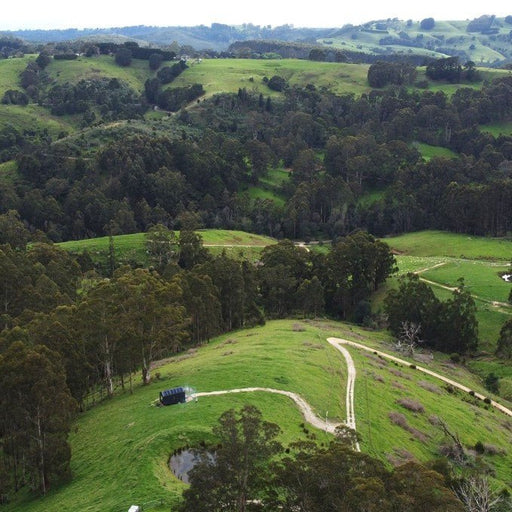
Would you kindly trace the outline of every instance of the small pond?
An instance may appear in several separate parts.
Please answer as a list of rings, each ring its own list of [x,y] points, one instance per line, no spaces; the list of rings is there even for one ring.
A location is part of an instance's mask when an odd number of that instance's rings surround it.
[[[169,466],[174,475],[179,479],[186,483],[189,483],[188,474],[191,469],[199,462],[200,458],[199,451],[191,449],[185,449],[176,452],[169,458]],[[215,458],[215,453],[206,451],[206,453],[212,462]]]

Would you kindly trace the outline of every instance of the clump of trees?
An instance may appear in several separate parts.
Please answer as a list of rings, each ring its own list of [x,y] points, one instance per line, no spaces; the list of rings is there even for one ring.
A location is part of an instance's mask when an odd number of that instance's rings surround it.
[[[429,286],[420,280],[417,274],[408,274],[400,279],[399,287],[389,292],[385,300],[385,311],[387,315],[390,331],[399,339],[403,334],[404,324],[420,326],[416,336],[422,340],[426,346],[443,352],[464,354],[475,350],[478,344],[478,323],[476,319],[476,304],[460,278],[458,286],[452,293],[452,297],[444,302],[437,299]]]
[[[471,82],[478,81],[480,78],[480,74],[476,69],[475,63],[469,60],[463,67],[459,62],[459,57],[449,57],[432,61],[427,66],[426,75],[433,80],[445,80],[455,84],[465,80]]]
[[[225,510],[246,511],[255,503],[267,510],[297,511],[307,505],[307,510],[318,512],[329,510],[352,511],[368,511],[378,502],[379,511],[401,510],[457,512],[465,509],[450,487],[450,475],[440,474],[430,467],[410,462],[390,470],[380,461],[368,455],[353,451],[349,438],[341,436],[322,448],[311,442],[297,442],[285,450],[275,439],[280,430],[275,424],[265,421],[257,408],[246,405],[239,411],[225,411],[212,431],[219,442],[215,457],[204,454],[189,474],[190,487],[183,493],[182,512],[195,511],[202,507],[215,511]]]
[[[406,85],[411,84],[415,81],[417,74],[415,66],[407,63],[399,63],[378,61],[370,66],[367,75],[369,86],[379,88],[390,84],[399,85]]]
[[[428,18],[422,19],[420,23],[420,28],[424,30],[429,30],[433,29],[435,25],[435,21],[434,18],[430,17]]]

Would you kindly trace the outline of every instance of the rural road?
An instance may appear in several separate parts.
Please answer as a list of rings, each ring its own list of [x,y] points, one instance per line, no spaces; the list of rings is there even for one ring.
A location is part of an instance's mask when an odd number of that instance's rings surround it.
[[[194,393],[191,397],[192,400],[201,397],[230,394],[231,393],[258,392],[268,392],[283,395],[292,399],[298,406],[307,422],[317,428],[326,432],[334,433],[338,423],[329,422],[326,418],[320,418],[315,415],[310,405],[298,394],[291,392],[272,388],[260,387],[252,387],[248,388],[239,388],[227,390]],[[352,357],[346,348],[340,345],[338,340],[332,342],[329,338],[329,343],[335,348],[341,352],[345,359],[347,364],[346,412],[347,418],[345,424],[351,429],[356,430],[356,425],[354,405],[354,390],[356,374],[356,369]],[[354,446],[357,451],[360,451],[360,447],[357,441]]]
[[[345,357],[347,365],[346,412],[347,417],[345,425],[356,431],[356,422],[354,404],[354,393],[356,374],[356,369],[352,357],[344,345],[369,352],[406,366],[411,366],[410,362],[405,360],[356,342],[334,337],[330,337],[326,340]],[[334,433],[336,428],[339,424],[327,421],[327,418],[320,418],[315,415],[310,405],[298,394],[288,391],[264,387],[248,387],[225,390],[195,393],[191,395],[191,400],[202,397],[250,392],[268,392],[287,396],[297,404],[307,422],[317,428],[329,433]],[[417,371],[425,373],[467,393],[472,390],[468,387],[421,366],[415,365]],[[491,406],[512,418],[512,410],[492,400]],[[474,396],[482,400],[487,397],[474,391]],[[354,447],[357,451],[361,451],[357,441]]]
[[[406,366],[410,366],[413,363],[367,346],[356,342],[338,338],[328,338],[327,341],[335,346],[335,344],[343,344],[376,354],[384,358],[397,362]],[[415,364],[416,370],[425,373],[451,385],[456,388],[469,393],[472,389],[470,388],[421,366]],[[492,400],[491,401],[491,405],[507,415],[512,417],[512,410]],[[474,396],[482,400],[486,398],[485,396],[475,391]]]

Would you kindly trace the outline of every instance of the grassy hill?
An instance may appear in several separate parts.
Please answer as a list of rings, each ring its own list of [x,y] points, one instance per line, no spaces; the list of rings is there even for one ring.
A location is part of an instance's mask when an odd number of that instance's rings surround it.
[[[252,234],[241,231],[213,230],[198,230],[198,234],[202,237],[204,245],[215,254],[225,251],[228,256],[239,257],[241,253],[250,260],[257,259],[263,248],[268,245],[275,243],[274,239],[265,236]],[[148,265],[145,247],[145,232],[123,235],[117,235],[113,237],[115,259],[119,264],[131,262],[141,265]],[[99,238],[63,242],[56,245],[68,251],[79,253],[87,251],[95,263],[106,263],[109,251],[109,237],[97,237]]]
[[[195,83],[201,83],[205,89],[207,97],[219,92],[237,92],[239,88],[245,87],[250,91],[260,92],[266,95],[275,96],[281,94],[269,89],[263,81],[264,77],[270,78],[274,75],[282,76],[292,85],[304,86],[311,83],[318,87],[324,86],[338,94],[349,93],[359,95],[370,90],[366,80],[368,65],[319,62],[293,59],[263,60],[245,59],[212,59],[193,62],[189,68],[173,82],[173,86],[183,86]]]
[[[456,287],[458,279],[462,277],[477,303],[481,342],[481,349],[493,351],[502,325],[512,314],[512,306],[505,305],[511,286],[499,276],[509,270],[512,257],[512,241],[504,239],[496,239],[435,231],[423,231],[384,239],[397,254],[399,275],[409,272],[419,272],[422,278],[428,280],[436,294],[444,299],[451,293],[448,288]],[[395,276],[388,285],[393,286]]]
[[[318,416],[337,421],[344,419],[346,368],[343,357],[325,341],[328,336],[338,336],[390,350],[389,340],[383,335],[336,322],[283,320],[270,322],[265,326],[223,335],[207,345],[161,362],[155,370],[159,376],[148,386],[136,386],[133,395],[119,390],[118,395],[82,414],[75,423],[71,437],[73,480],[52,492],[42,500],[32,500],[25,496],[3,508],[8,512],[39,512],[50,510],[70,510],[115,512],[125,510],[133,503],[144,505],[144,510],[171,511],[185,485],[172,475],[167,465],[170,454],[176,449],[211,441],[210,429],[223,411],[250,402],[261,409],[265,419],[278,423],[282,429],[281,440],[285,443],[313,436],[320,444],[328,440],[328,435],[304,424],[298,408],[286,397],[263,392],[200,398],[186,404],[162,408],[152,406],[160,390],[179,385],[189,386],[196,391],[209,391],[252,386],[268,387],[297,392],[311,405]],[[427,460],[438,455],[440,445],[447,441],[435,422],[439,417],[459,434],[462,443],[469,448],[482,440],[495,455],[483,455],[484,460],[494,468],[497,480],[502,484],[509,481],[512,458],[509,448],[512,425],[506,416],[488,409],[484,404],[462,393],[450,392],[439,382],[408,367],[395,365],[354,348],[349,348],[357,368],[356,387],[356,419],[362,438],[362,450],[391,463],[408,459]],[[461,367],[449,364],[439,355],[428,366],[454,379],[463,381],[477,391],[481,390],[479,383]],[[415,413],[397,402],[406,398],[422,406]]]
[[[203,84],[206,98],[222,92],[236,92],[241,88],[270,97],[277,97],[283,94],[268,88],[264,79],[277,75],[285,78],[290,85],[305,86],[310,83],[338,94],[354,94],[358,96],[371,90],[367,82],[368,65],[309,61],[310,60],[286,59],[260,60],[254,59],[190,59],[188,68],[168,87],[172,88],[188,86],[195,83]],[[48,83],[47,87],[68,82],[75,83],[83,79],[106,78],[117,78],[125,82],[133,89],[142,94],[146,80],[155,76],[155,72],[150,70],[147,61],[134,59],[129,67],[119,67],[112,56],[102,55],[90,58],[82,56],[74,60],[51,60],[45,71]],[[94,137],[98,134],[99,127],[80,128],[81,115],[52,116],[47,108],[31,102],[28,106],[0,105],[0,128],[10,123],[23,132],[46,130],[55,139],[62,133],[71,134],[76,133],[80,140],[90,135]],[[26,57],[0,60],[0,97],[9,89],[20,89],[19,74],[36,55],[30,55]],[[136,126],[139,121],[134,121],[133,130],[165,130],[169,128],[167,114],[150,110],[146,115],[146,120],[151,126]],[[423,68],[419,68],[418,81],[426,81],[429,91],[441,90],[450,95],[460,87],[467,87],[469,84],[457,84],[435,83],[426,79]],[[483,81],[509,72],[502,70],[481,70],[482,82],[472,83],[470,87],[481,87]],[[126,126],[126,120],[110,124],[110,129]],[[487,131],[498,132],[501,128],[489,126]]]
[[[445,21],[435,20],[435,25],[430,29],[423,28],[418,20],[399,20],[395,18],[384,20],[374,20],[359,26],[348,25],[327,37],[319,38],[318,42],[332,47],[381,55],[397,54],[405,56],[416,55],[438,58],[456,55],[460,56],[463,61],[471,60],[478,65],[496,64],[512,57],[512,46],[508,37],[512,26],[506,23],[503,18],[494,18],[487,28],[479,30],[468,28],[472,20],[459,20]]]
[[[148,61],[137,59],[133,59],[129,67],[122,67],[116,64],[113,56],[101,55],[89,58],[84,56],[79,57],[75,60],[52,60],[45,70],[48,74],[51,80],[61,83],[65,82],[76,83],[84,79],[107,78],[117,78],[126,82],[134,89],[142,93],[144,89],[144,82],[157,74],[149,69]],[[165,62],[161,66],[169,64]]]

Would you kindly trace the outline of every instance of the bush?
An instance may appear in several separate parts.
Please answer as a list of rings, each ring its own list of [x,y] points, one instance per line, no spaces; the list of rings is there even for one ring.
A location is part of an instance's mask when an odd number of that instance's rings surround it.
[[[159,53],[154,53],[149,56],[149,67],[152,71],[157,70],[160,66],[163,60],[163,55]]]
[[[29,100],[28,96],[23,92],[15,90],[7,90],[4,94],[2,101],[3,104],[10,104],[26,106],[28,104]]]
[[[498,394],[499,394],[499,377],[497,376],[492,372],[487,375],[487,376],[485,380],[485,385],[486,389],[493,393]]]
[[[454,363],[459,363],[461,359],[460,354],[456,353],[452,353],[450,356],[450,360]]]
[[[425,412],[424,406],[419,402],[410,398],[404,398],[397,400],[397,403],[408,410],[412,411],[413,412],[418,412],[422,413]]]
[[[273,75],[275,76],[271,77],[267,84],[269,88],[275,91],[281,92],[282,91],[287,87],[287,83],[285,79],[277,75]]]
[[[485,452],[485,448],[483,443],[481,441],[477,441],[474,446],[474,449],[477,453],[482,454]]]

